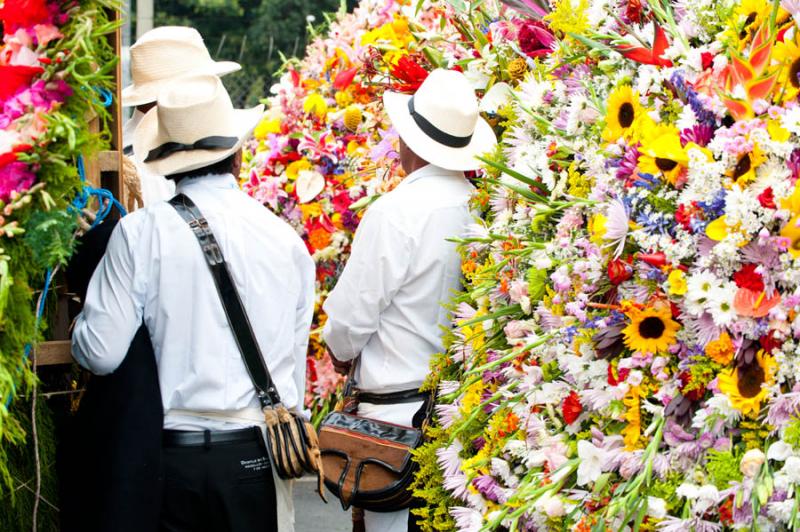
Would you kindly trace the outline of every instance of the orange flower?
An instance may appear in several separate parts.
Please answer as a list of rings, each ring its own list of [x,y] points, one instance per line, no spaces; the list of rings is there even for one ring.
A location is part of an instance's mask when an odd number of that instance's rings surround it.
[[[309,233],[308,238],[309,245],[315,250],[320,250],[325,248],[331,244],[332,238],[331,233],[326,230],[322,227],[317,227]]]
[[[722,365],[726,365],[730,363],[733,357],[734,351],[734,347],[731,339],[727,332],[723,331],[717,339],[708,343],[705,348],[705,354],[714,361]]]

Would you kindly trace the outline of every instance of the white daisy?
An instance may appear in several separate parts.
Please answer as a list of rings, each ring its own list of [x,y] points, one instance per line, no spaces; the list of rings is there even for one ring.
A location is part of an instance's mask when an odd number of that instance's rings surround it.
[[[709,295],[709,310],[716,326],[724,326],[729,324],[735,320],[737,314],[734,308],[734,299],[736,292],[736,287],[734,283],[729,282],[721,286],[714,288]]]

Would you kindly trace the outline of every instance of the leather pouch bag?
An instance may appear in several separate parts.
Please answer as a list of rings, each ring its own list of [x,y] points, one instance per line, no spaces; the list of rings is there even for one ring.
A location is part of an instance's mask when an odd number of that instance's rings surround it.
[[[355,411],[354,402],[348,393],[352,380],[352,373],[345,392],[345,399],[334,412],[328,414],[321,424],[319,434],[320,450],[324,467],[325,486],[340,500],[343,509],[347,510],[351,505],[366,510],[378,512],[390,512],[408,508],[412,502],[410,487],[417,469],[417,464],[413,461],[411,452],[423,443],[423,428],[404,426],[359,416],[349,411]],[[427,420],[432,402],[429,396],[422,395],[413,390],[417,397],[424,400],[421,410],[425,412]],[[348,412],[342,411],[342,404],[348,404]]]
[[[190,227],[198,240],[210,269],[227,317],[244,362],[252,381],[263,412],[266,425],[266,446],[272,464],[281,479],[299,478],[308,473],[317,474],[318,492],[321,498],[327,502],[323,490],[323,467],[317,435],[312,424],[296,411],[288,409],[282,404],[260,350],[246,312],[215,237],[202,214],[193,202],[185,195],[179,194],[169,202]]]

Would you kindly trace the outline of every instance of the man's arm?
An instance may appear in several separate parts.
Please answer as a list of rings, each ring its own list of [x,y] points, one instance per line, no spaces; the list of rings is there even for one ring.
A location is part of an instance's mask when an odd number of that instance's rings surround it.
[[[135,295],[134,277],[135,269],[134,258],[121,223],[117,225],[111,237],[105,254],[91,279],[82,313],[78,316],[73,333],[72,342],[72,354],[80,365],[96,374],[103,375],[111,373],[121,364],[142,321],[143,306]]]
[[[295,330],[295,363],[294,378],[298,393],[298,410],[304,410],[305,389],[309,335],[312,322],[315,304],[315,289],[316,273],[315,264],[303,246],[297,253],[298,257],[295,261],[300,272],[300,294],[296,311]]]
[[[403,284],[410,261],[412,248],[410,240],[381,210],[375,208],[377,203],[365,216],[358,228],[353,244],[351,255],[340,278],[324,304],[324,309],[328,317],[323,333],[324,339],[336,358],[343,361],[351,360],[358,356],[372,335],[377,331],[382,311],[389,306],[394,296]]]

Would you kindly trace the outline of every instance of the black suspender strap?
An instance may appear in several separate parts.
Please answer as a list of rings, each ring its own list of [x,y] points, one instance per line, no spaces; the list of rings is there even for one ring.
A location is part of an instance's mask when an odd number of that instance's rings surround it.
[[[263,358],[250,322],[219,245],[205,218],[190,198],[183,194],[179,194],[168,201],[190,227],[198,241],[208,264],[228,321],[248,372],[255,388],[262,408],[280,404],[280,398]]]

